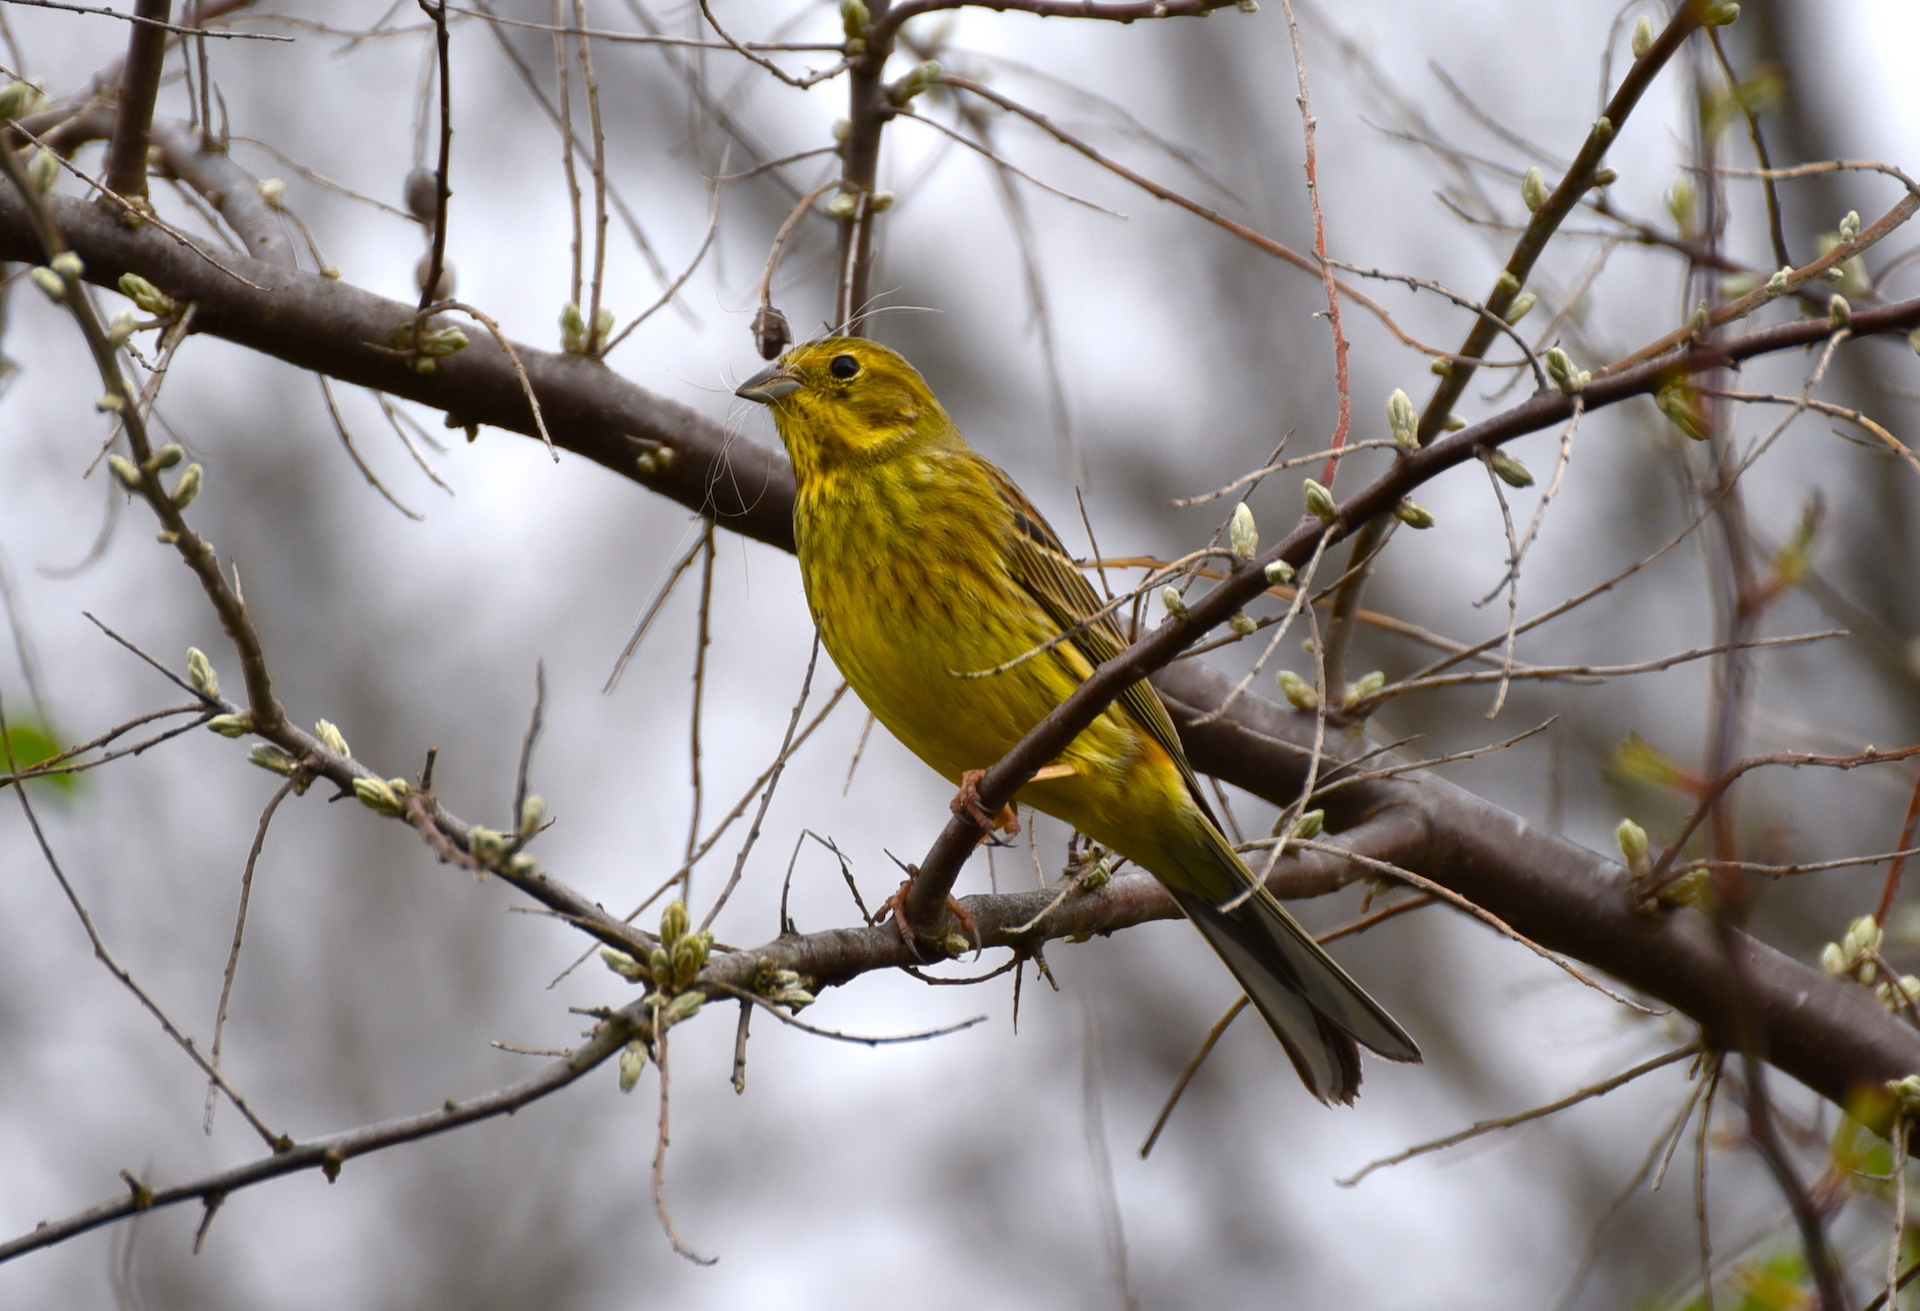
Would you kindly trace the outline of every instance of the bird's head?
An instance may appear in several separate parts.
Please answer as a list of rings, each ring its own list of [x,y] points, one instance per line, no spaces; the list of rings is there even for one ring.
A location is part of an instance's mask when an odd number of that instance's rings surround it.
[[[768,405],[797,472],[803,479],[815,472],[887,458],[918,440],[944,440],[952,431],[949,420],[917,370],[892,349],[861,338],[831,336],[798,345],[737,389],[738,396]]]

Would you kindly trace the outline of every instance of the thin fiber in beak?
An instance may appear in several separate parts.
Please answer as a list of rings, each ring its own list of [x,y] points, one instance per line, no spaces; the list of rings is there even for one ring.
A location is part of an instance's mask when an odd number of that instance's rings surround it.
[[[801,384],[783,371],[777,362],[762,370],[736,389],[736,395],[746,399],[762,403],[770,403],[797,390]]]

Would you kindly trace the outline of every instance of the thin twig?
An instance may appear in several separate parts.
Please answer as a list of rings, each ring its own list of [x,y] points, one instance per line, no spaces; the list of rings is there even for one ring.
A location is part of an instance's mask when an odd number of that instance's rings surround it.
[[[241,952],[255,869],[273,816],[284,799],[298,787],[298,780],[291,778],[276,791],[263,810],[244,868],[233,938],[225,969],[212,1039],[209,1048],[209,1062],[216,1070],[220,1065],[224,1028]],[[204,1132],[212,1134],[217,1084],[210,1078],[207,1091],[203,1119]]]

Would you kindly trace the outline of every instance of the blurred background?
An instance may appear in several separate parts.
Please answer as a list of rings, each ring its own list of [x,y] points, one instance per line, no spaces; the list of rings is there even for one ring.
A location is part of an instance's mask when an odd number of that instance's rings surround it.
[[[970,990],[879,974],[826,994],[807,1018],[851,1033],[895,1033],[988,1014],[988,1023],[933,1042],[869,1050],[756,1022],[744,1096],[731,1091],[732,1007],[677,1029],[667,1199],[703,1270],[670,1251],[648,1197],[658,1107],[652,1075],[623,1097],[610,1067],[518,1115],[232,1196],[195,1258],[196,1209],[160,1212],[0,1266],[0,1305],[26,1307],[762,1308],[1224,1306],[1618,1307],[1682,1303],[1698,1273],[1691,1134],[1659,1191],[1620,1196],[1690,1088],[1679,1065],[1553,1119],[1336,1187],[1375,1156],[1556,1097],[1690,1039],[1690,1025],[1634,1016],[1473,923],[1430,909],[1340,944],[1338,956],[1421,1040],[1425,1067],[1371,1064],[1355,1109],[1315,1105],[1258,1024],[1231,1028],[1145,1161],[1136,1153],[1165,1095],[1235,989],[1194,932],[1171,922],[1049,952],[1057,993],[1026,972],[1016,1033],[1010,976]],[[504,828],[538,665],[551,689],[533,780],[557,821],[538,848],[553,873],[623,912],[677,868],[686,841],[697,568],[671,598],[614,692],[601,691],[637,617],[697,529],[687,512],[580,460],[491,429],[428,457],[451,495],[417,470],[369,395],[339,388],[342,418],[406,519],[354,469],[313,379],[215,339],[182,348],[159,410],[208,475],[195,517],[240,572],[295,718],[330,718],[375,769],[407,776],[438,746],[437,789],[455,813]],[[1206,540],[1234,504],[1169,505],[1331,434],[1337,400],[1321,284],[997,115],[993,138],[1018,166],[1123,218],[1015,182],[1016,215],[989,163],[916,122],[888,129],[877,336],[913,358],[978,448],[1010,470],[1078,551],[1077,486],[1107,555],[1177,554]],[[314,792],[281,807],[261,859],[225,1043],[227,1072],[273,1125],[300,1138],[474,1096],[539,1064],[489,1046],[562,1047],[629,987],[594,964],[548,987],[585,944],[507,889],[438,865],[407,829]],[[1373,2],[1301,11],[1330,252],[1484,296],[1522,217],[1518,172],[1574,153],[1647,5]],[[21,280],[7,298],[0,564],[19,641],[0,663],[5,706],[77,741],[179,695],[90,624],[89,613],[176,666],[198,644],[232,684],[240,670],[193,581],[89,463],[107,432],[91,367],[67,317]],[[0,810],[0,1220],[9,1236],[120,1191],[117,1171],[171,1183],[258,1155],[259,1142],[227,1107],[203,1136],[201,1078],[103,969],[8,797]],[[921,18],[908,33],[1128,164],[1304,251],[1312,242],[1287,26],[1276,4],[1133,27],[976,12]],[[1758,656],[1752,748],[1851,751],[1920,732],[1920,503],[1911,471],[1813,415],[1776,440],[1745,482],[1757,540],[1784,542],[1815,492],[1828,508],[1810,579],[1767,613],[1767,636],[1845,627],[1850,637]],[[419,227],[320,184],[314,174],[394,207],[431,138],[419,119],[429,41],[413,6],[344,0],[322,7],[262,5],[239,24],[295,43],[211,42],[210,62],[243,167],[272,178],[347,282],[410,301]],[[113,950],[191,1032],[210,1034],[243,863],[272,779],[237,744],[201,732],[34,796],[56,854]],[[1431,693],[1389,705],[1375,731],[1439,755],[1556,723],[1513,750],[1448,767],[1457,782],[1603,851],[1621,814],[1669,834],[1687,804],[1619,754],[1632,733],[1680,767],[1700,768],[1712,681],[1699,662],[1597,686],[1518,685],[1492,722],[1490,687]],[[751,165],[708,110],[717,105],[769,159],[829,144],[845,87],[786,88],[727,52],[595,43],[611,177],[654,254],[611,225],[607,301],[626,321],[701,249],[713,177]],[[449,252],[460,288],[519,341],[557,349],[571,222],[555,131],[505,51],[553,94],[550,38],[456,22]],[[1901,0],[1760,0],[1722,34],[1779,161],[1920,156],[1919,18]],[[781,878],[803,827],[835,839],[872,905],[945,820],[950,788],[879,731],[848,778],[865,715],[849,697],[788,769],[717,933],[740,946],[773,937]],[[1526,617],[1663,546],[1692,516],[1701,456],[1643,401],[1587,417],[1519,587]],[[772,760],[805,669],[811,630],[791,557],[719,536],[701,762],[709,826]],[[748,330],[768,245],[793,196],[769,174],[720,186],[718,239],[677,298],[613,351],[610,366],[766,445],[772,425],[730,389],[760,366]],[[1504,533],[1484,473],[1463,467],[1422,493],[1439,526],[1391,544],[1366,604],[1464,641],[1500,632]],[[1684,321],[1683,264],[1586,214],[1541,264],[1533,334],[1592,276],[1554,336],[1591,369]],[[1629,663],[1715,642],[1718,537],[1705,531],[1613,593],[1520,640],[1523,661]],[[1755,775],[1739,795],[1748,858],[1817,861],[1893,846],[1912,773]],[[1695,149],[1694,62],[1664,73],[1613,149],[1615,207],[1672,232],[1664,198]],[[1751,1160],[1708,1139],[1709,1207],[1722,1260],[1794,1250],[1777,1195]],[[1881,871],[1854,869],[1768,887],[1758,928],[1805,958],[1871,908]],[[122,23],[7,6],[25,71],[62,93],[122,53]],[[1901,340],[1842,350],[1823,393],[1910,435],[1920,368]],[[1390,390],[1427,394],[1427,361],[1349,304],[1356,439],[1380,438]],[[1849,208],[1871,221],[1899,196],[1884,177],[1783,183],[1788,244],[1801,264]],[[832,313],[832,230],[811,218],[791,243],[774,294],[803,337]],[[793,862],[791,908],[803,931],[858,922],[833,856],[809,842]],[[831,6],[728,0],[716,12],[739,39],[837,40]],[[1066,832],[1039,817],[1037,848],[974,861],[963,892],[1058,874]],[[1368,284],[1411,334],[1451,348],[1470,319],[1436,295]],[[1758,187],[1730,181],[1729,253],[1759,270],[1773,266]],[[700,11],[594,0],[592,27],[695,34]],[[1857,1272],[1883,1259],[1885,1209],[1851,1207],[1837,1236]],[[1429,654],[1397,636],[1363,633],[1354,669],[1410,674]],[[1251,502],[1271,537],[1299,513],[1299,472],[1268,479]],[[1816,1155],[1832,1114],[1778,1078],[1775,1089]],[[1512,500],[1530,516],[1560,440],[1543,432],[1512,446],[1541,482]],[[1736,386],[1797,393],[1809,358],[1759,363]],[[740,825],[694,875],[696,917],[732,868]],[[1482,373],[1459,410],[1470,421],[1511,403],[1506,374]],[[1298,908],[1319,929],[1354,918],[1357,890]],[[549,6],[498,0],[499,15],[545,24]],[[155,187],[162,214],[206,230],[171,190]],[[818,158],[784,174],[804,191],[829,176]],[[1756,409],[1733,420],[1750,442],[1779,417]],[[1236,794],[1249,833],[1275,812]],[[1453,162],[1407,138],[1432,133],[1459,149]],[[173,81],[159,112],[185,117],[186,87]]]

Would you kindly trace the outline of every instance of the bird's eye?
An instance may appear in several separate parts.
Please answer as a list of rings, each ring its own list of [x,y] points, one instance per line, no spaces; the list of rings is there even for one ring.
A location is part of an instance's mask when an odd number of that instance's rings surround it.
[[[829,365],[829,371],[835,379],[848,380],[857,375],[860,369],[860,364],[853,356],[845,354],[834,356]]]

